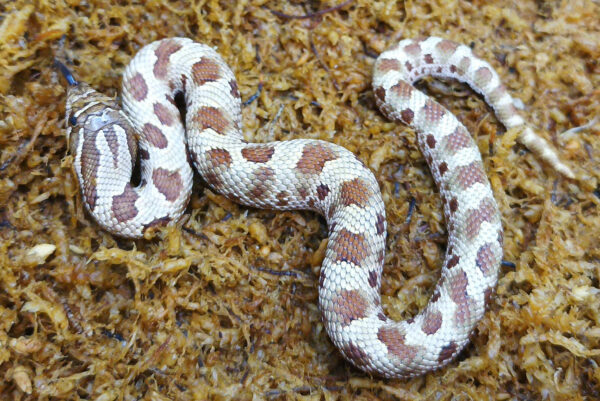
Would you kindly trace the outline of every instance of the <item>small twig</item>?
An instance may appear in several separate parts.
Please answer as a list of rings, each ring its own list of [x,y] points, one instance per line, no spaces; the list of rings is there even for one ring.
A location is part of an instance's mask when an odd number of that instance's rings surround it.
[[[196,231],[188,227],[183,227],[183,230],[197,237],[204,239],[208,239],[208,237],[204,234]]]
[[[411,197],[409,203],[409,207],[408,211],[407,216],[404,223],[406,224],[410,224],[412,217],[416,204],[416,199],[413,197]]]
[[[553,189],[551,193],[551,200],[554,205],[559,206],[562,204],[562,207],[568,207],[569,205],[573,203],[573,199],[567,194],[569,193],[559,193],[558,190],[558,180],[555,180],[553,184]]]
[[[14,156],[9,157],[4,163],[0,165],[0,171],[2,171],[6,169],[16,158],[16,156],[12,155]]]
[[[246,369],[246,370],[243,375],[241,380],[240,381],[241,384],[244,385],[246,385],[245,384],[250,372],[250,369]]]
[[[157,374],[161,376],[167,376],[167,373],[164,371],[160,369],[154,367],[149,369],[150,371]]]
[[[379,57],[379,55],[380,54],[376,53],[368,48],[366,43],[364,41],[362,42],[363,46],[363,51],[365,55],[371,58],[373,58],[375,59]]]
[[[590,128],[596,124],[599,121],[600,117],[596,116],[596,117],[592,119],[592,120],[585,124],[577,127],[574,127],[568,130],[561,133],[560,135],[564,135],[577,133],[585,130]]]
[[[315,55],[316,58],[329,75],[331,76],[333,84],[336,90],[339,91],[340,89],[339,85],[336,80],[335,77],[333,77],[329,68],[324,62],[321,58],[311,37],[310,42],[311,49]]]
[[[112,339],[114,339],[120,342],[125,342],[125,340],[123,336],[117,332],[113,333],[110,331],[106,329],[102,329],[102,334]]]
[[[557,189],[558,187],[558,180],[554,180],[553,187],[553,189],[551,193],[551,200],[554,205],[557,205],[558,203]]]
[[[264,393],[264,396],[270,399],[286,393],[284,391],[277,389],[273,389],[275,390],[270,390]]]
[[[238,322],[242,322],[242,319],[234,313],[232,309],[230,307],[226,306],[226,309]]]
[[[172,335],[171,335],[166,338],[164,342],[158,346],[151,356],[148,358],[146,362],[154,362],[159,359],[158,358],[167,348],[172,339]]]
[[[276,276],[287,276],[297,278],[299,278],[299,274],[297,272],[289,271],[278,271],[267,268],[259,267],[252,267],[256,270]]]
[[[252,96],[242,103],[243,106],[247,106],[248,105],[258,98],[263,88],[263,84],[264,83],[260,82],[259,83],[257,90]]]
[[[592,161],[594,161],[593,153],[592,152],[592,148],[590,144],[589,143],[585,143],[584,145],[584,149],[585,149],[589,159]]]
[[[299,386],[292,389],[295,393],[298,393],[304,395],[308,395],[312,393],[314,391],[316,391],[316,389],[307,385],[302,385],[304,386]]]
[[[281,104],[274,118],[270,123],[269,130],[269,135],[270,137],[274,134],[273,133],[275,126],[281,115],[283,110],[284,110],[284,104]]]
[[[318,17],[330,12],[332,12],[340,9],[353,2],[355,0],[347,0],[337,5],[326,9],[325,9],[314,12],[309,13],[302,15],[290,15],[279,11],[273,10],[269,10],[272,14],[281,18],[290,19],[308,19]]]

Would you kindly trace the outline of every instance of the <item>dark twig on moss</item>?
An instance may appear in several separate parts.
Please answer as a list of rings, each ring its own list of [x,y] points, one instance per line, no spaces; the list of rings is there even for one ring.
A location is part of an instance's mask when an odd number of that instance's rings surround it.
[[[333,77],[329,68],[324,62],[321,58],[311,37],[310,42],[311,49],[315,55],[316,59],[318,60],[321,65],[331,77],[333,85],[334,85],[335,89],[339,91],[340,89],[339,85],[334,77]]]
[[[299,274],[297,272],[289,271],[279,271],[267,268],[259,267],[255,267],[253,266],[254,269],[259,271],[262,272],[276,276],[287,276],[297,278],[299,278]]]
[[[244,107],[251,103],[258,98],[263,88],[263,84],[264,83],[260,82],[259,83],[257,90],[252,96],[242,103]]]
[[[412,217],[416,204],[416,199],[413,197],[412,196],[409,202],[409,207],[406,219],[405,220],[405,224],[410,224]]]
[[[0,171],[2,171],[6,169],[16,158],[16,156],[12,156],[8,158],[4,163],[0,165]]]
[[[188,233],[200,238],[204,239],[208,239],[208,237],[204,234],[200,232],[194,230],[188,227],[183,227],[183,230]]]
[[[272,14],[281,18],[288,19],[308,19],[312,18],[319,17],[327,13],[335,11],[340,9],[353,2],[355,0],[347,0],[337,5],[326,9],[325,9],[314,12],[309,13],[302,15],[290,15],[279,11],[273,10],[269,10]]]
[[[124,337],[119,333],[118,332],[114,332],[114,333],[107,329],[103,329],[102,332],[102,334],[109,338],[114,339],[120,342],[125,343],[126,341]]]
[[[379,55],[379,54],[368,48],[367,44],[364,42],[362,42],[363,46],[363,51],[366,56],[376,59]]]

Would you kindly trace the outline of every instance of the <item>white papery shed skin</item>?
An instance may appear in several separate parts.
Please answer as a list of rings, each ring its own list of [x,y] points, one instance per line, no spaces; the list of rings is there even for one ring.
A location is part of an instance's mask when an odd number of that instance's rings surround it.
[[[417,132],[418,142],[442,195],[449,236],[441,277],[425,310],[412,319],[398,323],[387,318],[381,309],[380,292],[386,233],[385,209],[377,181],[371,171],[348,150],[328,142],[304,139],[260,144],[245,143],[241,130],[241,102],[235,78],[227,65],[213,49],[184,38],[170,38],[147,45],[135,56],[124,75],[123,93],[126,116],[118,113],[102,96],[81,87],[69,95],[68,112],[84,120],[76,128],[75,164],[87,207],[103,227],[123,236],[138,236],[155,223],[178,218],[186,204],[192,177],[185,155],[186,141],[193,164],[212,189],[239,203],[264,209],[311,209],[326,216],[330,237],[319,280],[319,302],[328,335],[346,358],[364,371],[387,377],[409,377],[442,367],[454,358],[467,343],[472,329],[484,314],[486,304],[494,289],[502,254],[502,230],[498,208],[482,165],[480,153],[466,129],[451,113],[411,85],[424,75],[452,77],[468,83],[482,94],[508,128],[524,123],[491,66],[475,57],[468,47],[437,38],[406,40],[381,55],[376,62],[373,85],[376,100],[386,117],[409,124]],[[132,189],[129,182],[136,146],[126,126],[129,119],[141,134],[142,186]],[[564,167],[550,148],[530,130],[524,129],[523,142],[536,144],[538,153],[566,175]],[[184,94],[186,106],[186,139],[174,101],[176,93]],[[87,122],[103,113],[113,118],[109,129]],[[119,140],[115,147],[113,133]]]

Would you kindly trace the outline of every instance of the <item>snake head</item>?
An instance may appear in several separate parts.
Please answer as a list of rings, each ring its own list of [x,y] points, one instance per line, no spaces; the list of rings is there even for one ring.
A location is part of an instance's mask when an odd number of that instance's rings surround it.
[[[76,155],[81,140],[92,140],[99,135],[111,135],[117,130],[124,133],[134,162],[137,152],[137,136],[128,119],[123,113],[115,100],[100,93],[84,82],[77,82],[71,72],[64,64],[56,60],[55,63],[64,76],[68,83],[66,105],[66,134],[70,153]]]
[[[81,82],[76,86],[69,86],[67,92],[66,112],[67,130],[67,137],[71,154],[77,153],[81,141],[90,141],[95,143],[97,140],[107,143],[116,135],[123,136],[126,140],[132,160],[133,167],[137,153],[137,136],[127,116],[123,113],[118,104],[114,99],[100,93],[85,83]]]

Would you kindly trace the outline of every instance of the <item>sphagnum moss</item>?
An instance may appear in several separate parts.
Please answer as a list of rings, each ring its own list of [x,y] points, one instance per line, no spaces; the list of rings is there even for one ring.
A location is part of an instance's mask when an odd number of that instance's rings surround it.
[[[353,1],[336,10],[300,20],[272,14],[271,10],[296,16],[321,11],[342,2],[211,1],[191,4],[181,1],[129,2],[17,0],[0,4],[0,263],[0,394],[6,399],[95,398],[106,400],[161,399],[383,399],[495,399],[591,400],[600,398],[600,284],[600,195],[598,190],[600,135],[600,65],[599,5],[595,1],[547,2],[439,2]],[[461,357],[442,370],[408,381],[386,381],[366,376],[345,363],[324,332],[317,306],[318,271],[327,235],[323,221],[312,213],[260,211],[238,206],[202,187],[200,178],[181,227],[164,229],[143,240],[125,241],[103,232],[83,210],[71,166],[63,126],[65,86],[51,62],[56,55],[69,62],[79,79],[116,96],[122,69],[140,47],[164,36],[186,36],[217,47],[235,71],[244,101],[244,122],[247,138],[257,142],[298,138],[317,138],[335,142],[355,152],[376,173],[386,202],[389,240],[382,289],[386,312],[395,319],[411,317],[425,305],[437,278],[446,239],[441,203],[412,132],[405,127],[390,123],[377,112],[370,86],[373,57],[402,37],[437,35],[470,45],[497,68],[509,90],[523,101],[528,122],[542,132],[584,179],[579,181],[564,181],[514,142],[516,133],[504,132],[487,106],[465,86],[432,80],[420,84],[462,120],[478,142],[502,213],[505,231],[504,260],[496,296]]]

